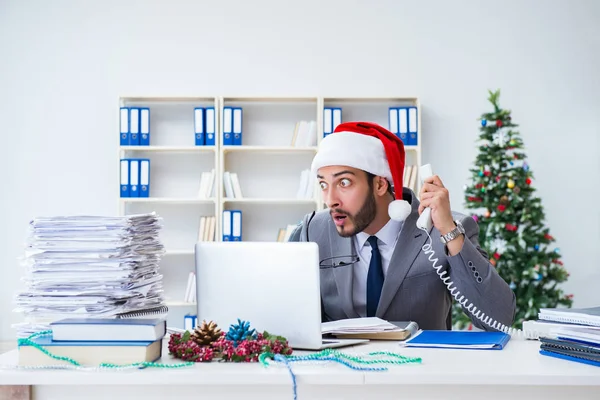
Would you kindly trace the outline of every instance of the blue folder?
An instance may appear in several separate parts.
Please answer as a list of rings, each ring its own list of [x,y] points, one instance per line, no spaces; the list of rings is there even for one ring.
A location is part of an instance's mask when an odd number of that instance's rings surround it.
[[[479,331],[454,331],[432,330],[422,330],[411,338],[400,344],[403,346],[410,347],[433,348],[468,349],[493,350],[502,350],[506,345],[510,339],[510,335],[503,332],[489,331],[491,332]]]

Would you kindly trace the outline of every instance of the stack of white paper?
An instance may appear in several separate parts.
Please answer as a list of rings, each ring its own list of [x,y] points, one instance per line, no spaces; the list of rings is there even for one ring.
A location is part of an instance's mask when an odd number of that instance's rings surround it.
[[[162,276],[159,272],[159,260],[165,251],[159,237],[162,221],[154,213],[116,217],[81,216],[38,218],[31,221],[23,265],[27,268],[24,277],[26,290],[17,294],[15,311],[24,313],[25,322],[15,325],[19,338],[40,330],[48,328],[50,322],[67,317],[114,317],[122,313],[147,309],[164,305]]]
[[[354,318],[322,323],[322,334],[346,334],[369,333],[377,333],[398,330],[398,326],[376,317],[369,317],[365,318]]]

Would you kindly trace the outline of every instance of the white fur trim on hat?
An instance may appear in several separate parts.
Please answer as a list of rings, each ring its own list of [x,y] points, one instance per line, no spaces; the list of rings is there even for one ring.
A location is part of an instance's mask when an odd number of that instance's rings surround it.
[[[337,133],[327,135],[321,142],[317,153],[312,162],[311,169],[314,176],[320,168],[328,166],[346,166],[366,171],[377,176],[384,176],[391,184],[393,180],[383,144],[378,138],[353,132],[335,132]]]

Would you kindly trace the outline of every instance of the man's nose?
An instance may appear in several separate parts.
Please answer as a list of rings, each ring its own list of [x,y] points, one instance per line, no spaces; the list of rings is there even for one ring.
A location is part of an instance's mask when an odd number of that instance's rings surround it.
[[[325,202],[329,208],[338,208],[340,207],[340,203],[339,198],[336,191],[334,190],[328,190],[326,194],[326,197]]]

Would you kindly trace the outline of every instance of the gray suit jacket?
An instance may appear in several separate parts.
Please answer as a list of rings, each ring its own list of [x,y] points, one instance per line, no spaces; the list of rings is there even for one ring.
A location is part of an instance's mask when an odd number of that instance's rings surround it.
[[[377,311],[375,316],[390,321],[416,321],[421,329],[451,330],[451,312],[452,296],[432,265],[428,255],[422,250],[422,246],[429,242],[427,235],[417,227],[419,201],[411,190],[404,188],[403,197],[411,203],[412,212],[404,223],[390,262]],[[446,271],[454,285],[480,312],[507,326],[513,323],[516,305],[514,293],[489,262],[489,257],[480,247],[478,241],[479,229],[477,223],[470,217],[453,212],[454,219],[461,221],[466,231],[463,249],[456,256],[449,256],[436,228],[432,228],[430,234],[435,255],[431,255],[431,259],[438,259],[437,265],[443,265],[442,271]],[[343,267],[320,269],[322,320],[327,321],[361,317],[354,309],[352,297],[353,264]],[[290,241],[309,241],[318,243],[321,260],[332,257],[341,257],[358,254],[354,247],[352,239],[339,236],[327,209],[306,216],[290,237]],[[486,330],[494,330],[472,316],[473,325]]]

